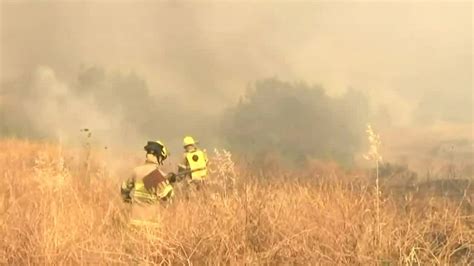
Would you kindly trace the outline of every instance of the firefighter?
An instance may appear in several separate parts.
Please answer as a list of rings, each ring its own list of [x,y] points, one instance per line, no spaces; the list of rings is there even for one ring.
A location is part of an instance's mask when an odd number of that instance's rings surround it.
[[[169,155],[168,151],[165,146],[161,141],[149,141],[144,148],[146,152],[146,156],[145,163],[134,168],[129,178],[122,183],[121,190],[122,197],[125,202],[132,203],[131,210],[132,208],[130,223],[138,225],[154,222],[158,216],[156,204],[170,201],[174,194],[173,188],[171,184],[176,181],[176,175],[173,173],[164,173],[161,168],[163,162]]]
[[[189,179],[189,183],[195,184],[198,189],[205,180],[207,176],[207,167],[208,159],[206,153],[202,150],[197,147],[198,142],[194,140],[194,138],[190,136],[186,136],[183,140],[183,146],[185,150],[182,163],[179,166],[179,171],[188,170],[192,172],[188,175]]]

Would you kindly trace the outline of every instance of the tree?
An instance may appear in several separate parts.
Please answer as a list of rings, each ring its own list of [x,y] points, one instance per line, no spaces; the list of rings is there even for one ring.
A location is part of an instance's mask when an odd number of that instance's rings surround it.
[[[367,100],[364,95],[354,90],[350,90],[343,96],[339,98],[332,98],[326,95],[322,87],[318,86],[309,86],[303,83],[294,83],[284,82],[277,79],[268,79],[256,82],[255,86],[248,88],[244,98],[234,107],[230,109],[224,114],[222,130],[223,137],[234,151],[242,153],[261,154],[277,152],[290,161],[303,161],[307,157],[338,160],[343,163],[350,163],[353,155],[360,146],[360,140],[364,131],[364,125],[367,120],[368,106]]]

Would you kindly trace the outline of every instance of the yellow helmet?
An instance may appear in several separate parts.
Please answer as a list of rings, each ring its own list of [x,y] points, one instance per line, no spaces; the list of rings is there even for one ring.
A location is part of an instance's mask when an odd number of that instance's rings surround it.
[[[183,142],[183,146],[185,147],[190,145],[194,145],[198,142],[194,140],[194,138],[190,136],[186,136],[185,138],[184,136]]]

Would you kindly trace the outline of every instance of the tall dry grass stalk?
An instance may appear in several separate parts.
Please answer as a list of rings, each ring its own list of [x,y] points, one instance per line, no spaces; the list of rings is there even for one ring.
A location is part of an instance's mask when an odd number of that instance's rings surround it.
[[[369,151],[364,156],[364,158],[373,162],[375,166],[376,172],[376,202],[377,230],[378,234],[377,242],[380,244],[382,238],[380,216],[380,198],[379,173],[379,164],[382,160],[382,157],[379,151],[381,143],[380,136],[374,132],[371,125],[368,123],[366,132],[368,137],[369,145]]]
[[[237,167],[231,167],[235,173],[235,193],[224,192],[217,187],[214,198],[199,197],[189,200],[178,200],[166,208],[158,206],[160,227],[131,228],[127,223],[128,207],[121,202],[118,189],[122,176],[111,169],[104,173],[100,158],[93,150],[90,159],[90,186],[85,191],[80,184],[83,162],[78,152],[64,148],[59,157],[57,145],[14,140],[2,140],[0,144],[0,163],[1,167],[0,192],[0,264],[13,265],[40,264],[115,264],[119,265],[168,264],[234,264],[318,264],[373,265],[385,262],[393,264],[466,265],[474,261],[474,230],[472,202],[459,201],[416,194],[412,197],[397,197],[383,193],[383,207],[376,216],[374,209],[374,193],[369,183],[335,176],[331,178],[300,178],[296,173],[290,176],[276,172],[264,179],[250,173],[243,176]],[[213,171],[211,178],[230,174],[222,169]],[[379,232],[369,225],[377,223],[383,224]],[[385,241],[374,241],[380,233]],[[224,155],[225,159],[230,164],[230,154]]]
[[[214,151],[214,156],[211,158],[209,167],[211,175],[210,182],[219,186],[224,189],[224,196],[227,197],[229,193],[235,193],[236,183],[237,174],[235,169],[235,165],[233,161],[231,152],[224,149],[220,150],[216,148]]]

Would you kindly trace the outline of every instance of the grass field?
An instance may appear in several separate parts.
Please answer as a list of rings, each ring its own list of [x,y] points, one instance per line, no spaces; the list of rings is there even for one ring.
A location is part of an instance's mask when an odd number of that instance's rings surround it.
[[[11,265],[42,264],[234,264],[286,264],[411,265],[467,265],[474,262],[474,190],[469,185],[453,196],[418,187],[393,191],[381,189],[380,218],[376,216],[376,196],[372,179],[365,177],[365,172],[351,173],[340,170],[334,165],[318,164],[303,170],[255,172],[233,164],[229,156],[221,153],[210,158],[213,163],[209,193],[185,199],[178,191],[175,201],[169,207],[160,206],[160,226],[151,228],[134,228],[127,225],[129,206],[122,203],[119,194],[120,179],[125,178],[97,151],[85,156],[82,150],[64,149],[54,144],[16,140],[1,140],[0,145],[0,235],[0,263]]]

